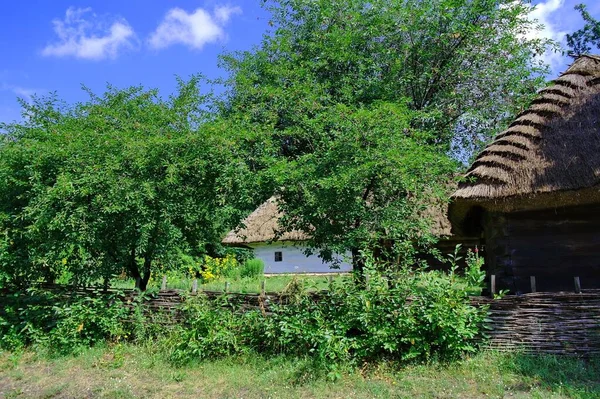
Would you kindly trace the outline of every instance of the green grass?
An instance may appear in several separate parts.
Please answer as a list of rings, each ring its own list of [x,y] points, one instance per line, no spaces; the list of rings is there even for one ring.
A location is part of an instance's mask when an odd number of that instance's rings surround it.
[[[327,289],[329,282],[329,276],[291,275],[283,275],[279,276],[275,276],[251,278],[221,278],[198,286],[200,290],[217,291],[223,291],[225,288],[225,283],[229,282],[229,292],[258,293],[261,289],[261,284],[264,279],[267,292],[281,292],[294,279],[302,282],[309,291]],[[189,291],[192,289],[192,279],[170,276],[167,280],[167,288]],[[134,281],[130,279],[121,280],[117,279],[111,283],[112,288],[125,289],[134,289]],[[149,282],[149,288],[160,288],[162,281],[162,276],[155,278]],[[332,277],[336,280],[350,277],[347,275],[337,275]]]
[[[87,397],[110,398],[282,398],[524,398],[600,398],[600,361],[585,361],[571,358],[533,357],[485,352],[460,362],[448,365],[432,364],[401,367],[393,363],[383,363],[341,372],[337,380],[332,382],[325,372],[314,368],[308,360],[279,357],[268,359],[251,355],[214,361],[201,362],[183,367],[174,367],[165,361],[165,356],[154,346],[115,345],[117,346],[84,349],[76,356],[50,358],[41,353],[27,352],[20,354],[0,353],[0,397],[13,398]]]

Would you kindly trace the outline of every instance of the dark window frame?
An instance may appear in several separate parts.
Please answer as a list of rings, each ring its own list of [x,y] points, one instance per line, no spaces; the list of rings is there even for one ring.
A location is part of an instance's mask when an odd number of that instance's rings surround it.
[[[274,256],[274,261],[277,262],[282,262],[283,260],[283,252],[281,251],[275,251]]]

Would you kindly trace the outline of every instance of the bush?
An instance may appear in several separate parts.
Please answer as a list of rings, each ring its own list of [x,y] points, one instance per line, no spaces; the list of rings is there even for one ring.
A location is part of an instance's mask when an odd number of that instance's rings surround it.
[[[246,353],[258,347],[264,336],[264,317],[259,311],[236,312],[229,305],[225,296],[216,304],[208,301],[200,295],[187,300],[183,306],[182,311],[185,321],[183,325],[179,326],[166,342],[170,355],[170,359],[177,364],[185,363],[190,361],[221,357]]]
[[[171,360],[176,363],[255,352],[267,355],[280,354],[303,357],[308,356],[331,373],[340,365],[359,365],[367,361],[386,359],[405,361],[453,360],[477,350],[481,326],[487,311],[470,305],[468,293],[477,291],[482,279],[477,269],[482,265],[475,255],[470,255],[469,264],[464,277],[452,271],[401,270],[391,278],[379,274],[371,261],[365,268],[368,283],[364,286],[348,279],[334,279],[327,292],[309,295],[304,288],[302,280],[293,280],[282,293],[282,304],[269,304],[270,314],[264,309],[248,311],[236,296],[224,295],[218,299],[210,301],[201,295],[190,297],[182,305],[178,324],[171,320],[153,320],[154,315],[140,308],[143,298],[138,298],[139,304],[132,308],[124,305],[122,299],[114,296],[73,297],[32,291],[13,300],[9,296],[0,310],[0,346],[11,349],[30,344],[39,344],[60,352],[68,352],[78,345],[90,346],[102,341],[129,339],[153,340],[160,337]],[[258,266],[247,267],[255,274]]]
[[[117,341],[133,337],[134,323],[129,322],[133,310],[124,304],[120,294],[80,296],[76,294],[56,293],[32,289],[25,292],[15,293],[7,296],[0,310],[0,348],[12,350],[28,345],[36,345],[57,353],[69,353],[79,346],[91,346],[104,341]]]
[[[276,307],[272,317],[268,319],[267,333],[270,341],[280,350],[299,355],[310,352],[318,360],[325,363],[348,362],[358,362],[380,358],[389,358],[403,360],[428,360],[434,357],[445,360],[455,359],[466,353],[476,351],[480,326],[487,312],[471,305],[465,289],[465,279],[435,271],[424,272],[402,271],[391,282],[367,268],[369,279],[368,287],[364,289],[349,281],[336,281],[325,295],[317,300],[310,296],[299,296],[294,303]]]
[[[192,302],[187,304],[185,310],[186,325],[178,330],[169,343],[169,347],[173,348],[172,359],[178,362],[223,356],[253,351],[269,354],[310,355],[313,360],[329,369],[340,364],[360,364],[365,361],[380,359],[394,359],[404,361],[451,360],[476,351],[480,336],[479,329],[486,315],[486,310],[472,306],[467,293],[476,289],[470,285],[475,271],[463,278],[453,272],[402,270],[389,280],[379,275],[371,265],[366,268],[369,283],[367,287],[358,286],[355,282],[344,279],[335,280],[330,286],[330,290],[317,297],[307,294],[301,287],[301,280],[283,292],[284,304],[270,306],[271,313],[267,316],[257,311],[243,312],[224,296],[222,302]]]
[[[256,278],[262,276],[264,273],[264,263],[261,259],[256,258],[250,259],[245,262],[242,266],[240,271],[240,275],[243,279],[244,277],[251,278]]]

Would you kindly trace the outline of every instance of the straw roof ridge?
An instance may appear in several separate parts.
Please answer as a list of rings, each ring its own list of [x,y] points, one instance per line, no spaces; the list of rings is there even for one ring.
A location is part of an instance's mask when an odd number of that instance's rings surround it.
[[[295,230],[290,232],[282,232],[280,227],[278,221],[281,216],[276,197],[273,196],[263,203],[242,222],[243,228],[237,229],[230,231],[222,241],[223,244],[234,245],[242,245],[262,242],[285,241],[306,241],[309,237],[303,232]]]
[[[452,197],[451,213],[455,212],[454,221],[458,208],[475,206],[490,207],[506,206],[503,202],[512,200],[517,197],[527,197],[528,201],[520,203],[522,207],[539,207],[534,202],[545,194],[556,192],[571,192],[600,185],[600,56],[584,56],[579,58],[559,77],[548,87],[540,91],[537,98],[532,101],[528,109],[518,115],[508,129],[497,136],[477,157],[467,172],[464,179]],[[580,195],[560,195],[563,202],[554,206],[574,205],[583,200]],[[459,212],[464,217],[469,209],[464,209]]]
[[[304,232],[295,230],[288,232],[282,232],[279,225],[278,221],[282,214],[278,206],[278,197],[272,196],[248,216],[241,224],[243,227],[230,231],[222,241],[223,244],[230,245],[244,245],[256,243],[267,243],[277,241],[304,241],[310,239],[310,236]],[[451,236],[451,224],[447,217],[448,203],[445,201],[430,201],[426,206],[421,216],[430,218],[432,223],[431,228],[431,233],[440,236]]]

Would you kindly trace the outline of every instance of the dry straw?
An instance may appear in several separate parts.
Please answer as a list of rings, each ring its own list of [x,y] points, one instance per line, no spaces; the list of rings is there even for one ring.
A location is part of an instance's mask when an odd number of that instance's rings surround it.
[[[307,240],[308,236],[304,233],[299,231],[295,231],[280,233],[280,228],[278,221],[281,216],[278,206],[277,201],[275,197],[271,197],[247,217],[243,222],[244,228],[230,231],[222,242],[223,244],[234,245],[242,245],[254,243],[276,241],[300,241]]]
[[[466,174],[465,179],[453,195],[449,213],[455,230],[460,232],[484,209],[493,211],[508,212],[522,210],[539,209],[595,203],[600,202],[600,191],[598,187],[600,180],[600,56],[582,56],[571,65],[566,72],[540,93],[527,110],[518,115],[514,122],[480,153]]]

